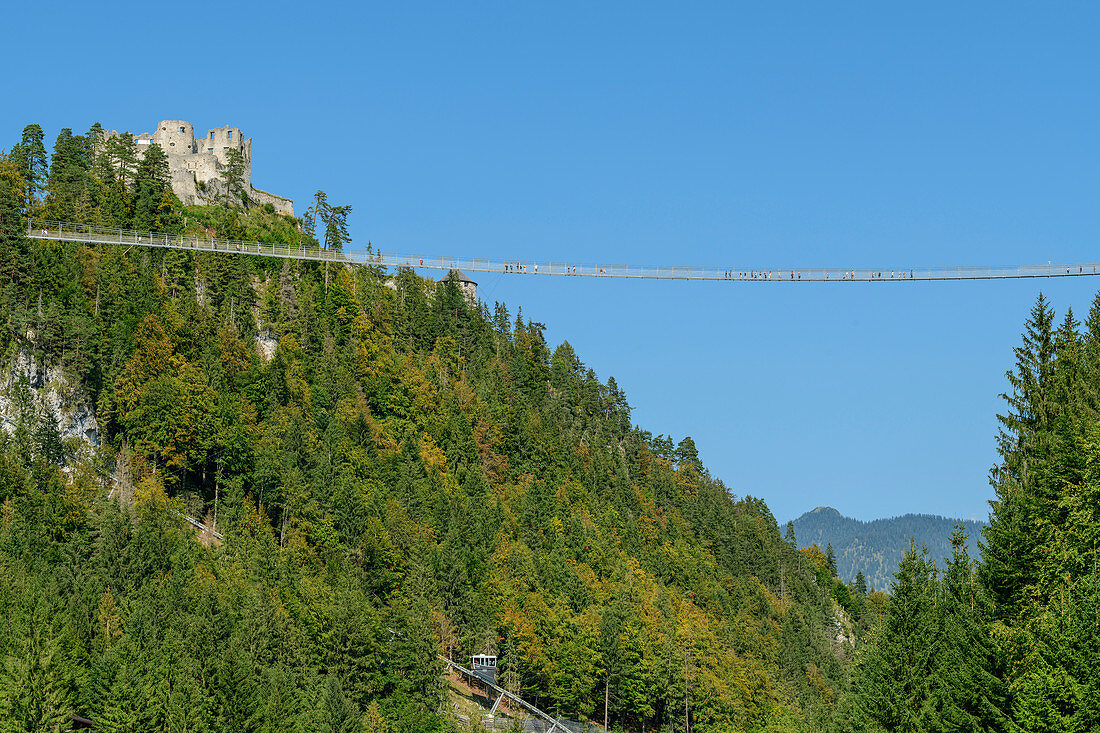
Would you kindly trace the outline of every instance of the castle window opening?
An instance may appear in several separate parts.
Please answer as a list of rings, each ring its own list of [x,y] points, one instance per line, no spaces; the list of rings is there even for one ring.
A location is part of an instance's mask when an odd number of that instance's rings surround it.
[[[214,131],[210,131],[210,139],[213,140],[215,135]]]
[[[232,140],[233,138],[233,131],[231,130],[227,132],[228,138],[228,139]]]
[[[181,126],[180,128],[180,132],[186,132],[185,127]]]
[[[214,150],[211,146],[209,149],[208,147],[208,152],[211,152],[211,154]]]

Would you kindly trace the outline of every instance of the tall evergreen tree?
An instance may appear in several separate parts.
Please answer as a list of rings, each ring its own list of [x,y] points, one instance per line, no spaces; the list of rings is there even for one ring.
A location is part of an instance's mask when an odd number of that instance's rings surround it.
[[[965,529],[957,525],[952,538],[953,553],[945,569],[936,612],[936,655],[931,694],[936,720],[943,730],[980,732],[1013,730],[1008,717],[1008,692],[1002,678],[1006,671],[1003,667],[1004,656],[988,629],[990,607],[987,598],[976,581],[974,566],[965,549],[966,535]]]
[[[125,132],[120,135],[109,138],[104,145],[104,154],[119,184],[124,188],[130,187],[134,180],[138,165],[138,153],[136,143],[131,133]]]
[[[133,213],[132,226],[136,230],[175,233],[179,226],[177,213],[178,205],[172,192],[167,156],[158,144],[152,143],[147,146],[136,173],[132,201]]]
[[[854,589],[856,593],[862,596],[867,595],[867,587],[866,580],[862,572],[863,571],[857,571],[856,577],[854,581]]]
[[[242,206],[246,208],[251,205],[252,201],[246,182],[247,164],[240,150],[231,147],[225,149],[226,161],[226,167],[221,171],[223,204],[227,206]]]
[[[677,445],[675,453],[675,459],[678,465],[682,467],[692,467],[697,469],[701,469],[701,464],[696,446],[691,436],[686,436]]]
[[[899,565],[889,606],[874,643],[863,647],[857,657],[852,674],[852,689],[844,707],[838,710],[841,720],[840,726],[849,730],[924,731],[942,730],[937,726],[932,696],[932,685],[937,665],[938,643],[934,565],[923,552],[912,546]]]
[[[351,241],[348,229],[347,218],[352,209],[351,205],[326,205],[320,215],[325,226],[323,244],[325,249],[342,250],[343,245]]]
[[[991,479],[997,498],[991,502],[990,526],[985,530],[982,570],[983,582],[992,595],[998,617],[1010,619],[1018,616],[1037,589],[1040,538],[1036,532],[1042,518],[1052,509],[1047,492],[1041,486],[1052,440],[1053,405],[1048,391],[1055,366],[1054,313],[1041,293],[1025,325],[1022,345],[1015,349],[1016,369],[1005,374],[1012,391],[1001,395],[1009,407],[1007,414],[997,416],[1001,425],[997,443],[1002,462],[991,471]]]
[[[74,136],[70,128],[62,128],[54,145],[52,154],[47,187],[46,209],[50,218],[62,221],[85,222],[91,212],[91,191],[90,163],[86,142],[83,136]]]
[[[20,142],[13,147],[10,155],[12,162],[16,165],[25,184],[23,209],[31,209],[40,199],[40,195],[46,186],[48,167],[47,153],[44,144],[44,132],[39,124],[30,124],[24,128]]]

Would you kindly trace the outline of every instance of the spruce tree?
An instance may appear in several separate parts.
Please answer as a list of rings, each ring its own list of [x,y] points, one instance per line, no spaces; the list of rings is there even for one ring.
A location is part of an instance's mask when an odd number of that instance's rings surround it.
[[[1011,725],[1007,716],[1008,692],[1001,678],[1004,673],[1002,653],[988,630],[989,606],[987,599],[976,581],[973,564],[966,551],[966,531],[961,525],[957,525],[952,537],[952,557],[948,560],[941,587],[936,616],[936,651],[931,694],[936,719],[944,730],[981,732],[1011,730]]]
[[[104,145],[105,155],[115,177],[124,188],[129,186],[134,179],[138,165],[138,157],[137,146],[131,133],[127,132],[117,136],[111,137]]]
[[[1051,432],[1053,409],[1049,396],[1050,381],[1055,367],[1054,313],[1044,296],[1040,293],[1026,323],[1021,346],[1015,349],[1016,369],[1005,373],[1012,392],[1000,395],[1009,404],[1006,414],[996,416],[1001,425],[997,443],[1002,462],[991,471],[990,479],[998,498],[991,501],[990,525],[985,531],[985,545],[983,549],[982,580],[992,595],[998,617],[1011,619],[1018,616],[1024,608],[1029,590],[1037,586],[1040,549],[1036,535],[1037,519],[1045,515],[1051,507],[1045,506],[1039,486],[1052,437]]]
[[[237,148],[225,148],[226,166],[221,173],[223,192],[222,190],[223,201],[226,206],[242,206],[246,208],[253,202],[245,180],[247,165],[242,153]]]
[[[74,136],[70,128],[63,128],[58,136],[52,153],[47,188],[46,209],[49,217],[57,220],[83,222],[91,212],[90,184],[91,186],[90,165],[86,143],[82,136]]]
[[[864,646],[857,656],[852,674],[852,688],[848,699],[838,712],[842,719],[840,726],[844,730],[939,731],[934,722],[935,712],[930,699],[937,654],[936,584],[934,577],[934,564],[923,551],[911,545],[895,574],[894,590],[886,614],[874,643]]]
[[[178,207],[171,192],[170,177],[167,156],[158,144],[154,143],[148,145],[136,172],[132,198],[133,216],[132,227],[141,231],[174,231],[176,222],[174,214]]]

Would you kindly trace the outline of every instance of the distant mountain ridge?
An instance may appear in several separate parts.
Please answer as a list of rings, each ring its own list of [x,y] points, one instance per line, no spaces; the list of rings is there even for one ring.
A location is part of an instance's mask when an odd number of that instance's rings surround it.
[[[912,539],[928,548],[929,554],[942,567],[942,559],[950,554],[950,538],[957,521],[962,523],[968,534],[967,549],[973,559],[978,557],[978,544],[985,522],[970,520],[956,520],[936,515],[914,514],[866,522],[844,516],[833,507],[819,507],[793,520],[795,535],[799,548],[817,544],[823,551],[831,542],[837,561],[838,578],[850,582],[854,580],[857,572],[862,571],[869,587],[885,591],[891,587],[894,573]]]

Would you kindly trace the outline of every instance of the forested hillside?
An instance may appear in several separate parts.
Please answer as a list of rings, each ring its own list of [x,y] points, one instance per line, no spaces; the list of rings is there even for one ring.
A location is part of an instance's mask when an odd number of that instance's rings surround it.
[[[966,548],[970,557],[976,557],[984,523],[970,520],[954,520],[934,515],[914,514],[865,522],[844,516],[831,507],[819,507],[793,520],[793,527],[799,547],[816,545],[827,552],[830,548],[835,555],[838,578],[853,583],[860,572],[869,587],[884,590],[891,588],[893,576],[911,542],[927,548],[929,556],[942,568],[953,552],[951,539],[957,523],[966,531]]]
[[[340,209],[320,197],[301,223],[226,194],[187,212],[174,199],[155,145],[138,161],[123,147],[100,146],[96,128],[82,136],[63,131],[48,158],[35,125],[0,161],[0,345],[6,364],[21,358],[55,366],[94,406],[103,438],[93,460],[85,460],[31,401],[13,401],[12,433],[0,432],[0,717],[11,730],[57,729],[71,712],[91,718],[105,731],[442,731],[456,728],[444,700],[437,654],[498,653],[503,683],[552,711],[609,722],[618,731],[815,730],[824,725],[845,682],[833,639],[835,581],[786,543],[763,501],[734,495],[706,471],[689,437],[674,443],[633,425],[628,400],[613,379],[600,380],[567,343],[547,345],[542,324],[504,306],[468,303],[452,280],[436,284],[413,273],[276,261],[234,255],[34,243],[22,236],[22,215],[174,232],[185,226],[332,247],[348,240]],[[180,513],[215,521],[225,541],[201,544]],[[269,358],[257,348],[258,336],[277,345]]]

